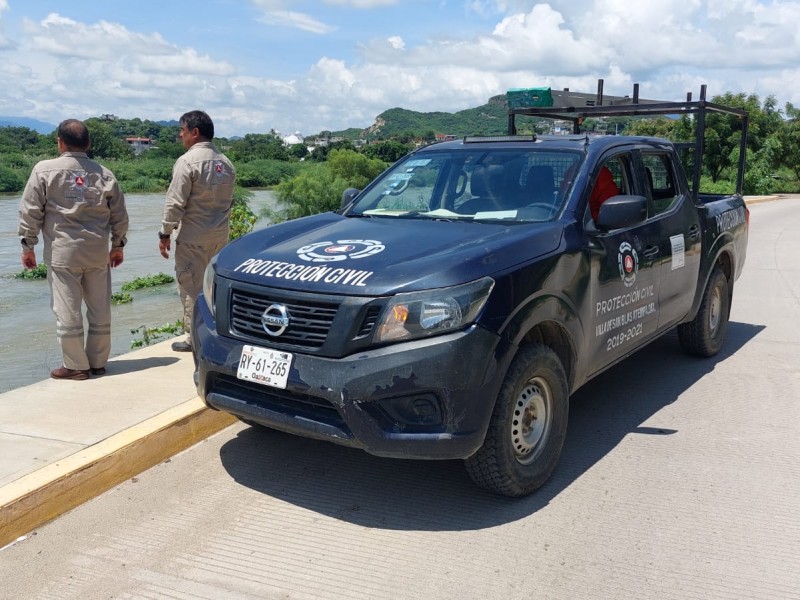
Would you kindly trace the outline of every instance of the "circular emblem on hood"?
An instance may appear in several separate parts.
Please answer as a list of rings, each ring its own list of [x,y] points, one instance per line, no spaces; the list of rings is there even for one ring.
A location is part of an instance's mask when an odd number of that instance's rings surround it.
[[[263,313],[261,317],[261,323],[264,330],[269,336],[279,336],[286,331],[290,323],[290,318],[286,306],[277,303],[269,306]]]
[[[337,240],[312,243],[298,249],[297,254],[302,259],[311,262],[334,262],[349,259],[358,259],[378,254],[384,250],[385,246],[382,242],[374,240]]]
[[[631,287],[635,282],[638,269],[638,255],[628,242],[624,242],[619,246],[618,263],[620,276],[622,281],[626,287]]]

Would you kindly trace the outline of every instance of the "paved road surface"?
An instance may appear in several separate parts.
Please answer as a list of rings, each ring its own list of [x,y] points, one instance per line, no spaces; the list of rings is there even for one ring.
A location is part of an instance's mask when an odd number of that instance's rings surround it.
[[[379,459],[351,449],[236,425],[41,528],[27,540],[0,551],[0,596],[4,599],[136,598],[157,599],[404,599],[653,598],[800,599],[800,214],[800,198],[752,206],[750,249],[745,272],[737,284],[728,344],[713,361],[684,357],[673,334],[659,340],[583,388],[572,400],[568,438],[562,460],[551,481],[534,496],[517,501],[495,497],[473,488],[458,462],[430,463]]]

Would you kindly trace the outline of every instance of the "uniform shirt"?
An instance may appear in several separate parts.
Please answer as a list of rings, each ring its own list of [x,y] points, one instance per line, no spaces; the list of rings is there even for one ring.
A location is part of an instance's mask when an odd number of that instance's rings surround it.
[[[112,172],[87,157],[84,152],[65,152],[55,159],[41,161],[34,166],[22,195],[19,211],[19,235],[24,245],[31,249],[37,244],[40,232],[44,240],[43,262],[51,267],[74,268],[103,267],[109,263],[109,234],[113,248],[124,246],[128,229],[128,217],[124,197]]]
[[[230,211],[232,203],[235,178],[235,169],[226,156],[217,151],[212,142],[198,142],[189,148],[176,162],[173,169],[172,180],[166,195],[161,233],[168,234],[177,229],[176,240],[198,245],[228,240]]]

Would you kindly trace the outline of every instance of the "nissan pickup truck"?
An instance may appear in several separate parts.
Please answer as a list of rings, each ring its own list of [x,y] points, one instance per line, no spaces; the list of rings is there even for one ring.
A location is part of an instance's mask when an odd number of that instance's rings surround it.
[[[693,186],[688,182],[676,145],[662,138],[574,135],[477,137],[429,145],[402,158],[362,190],[346,190],[339,210],[273,225],[228,244],[210,263],[191,326],[197,390],[208,407],[228,412],[250,424],[361,449],[376,456],[410,459],[462,459],[475,484],[504,496],[526,496],[542,485],[556,466],[566,435],[570,395],[585,383],[676,326],[680,345],[690,354],[713,357],[724,343],[735,282],[745,261],[749,214],[741,194],[741,161],[737,191],[726,197],[698,193],[703,145],[701,130],[694,151]],[[740,122],[745,138],[747,114],[702,100],[696,102],[608,104],[513,109],[508,116],[512,135],[517,115],[546,115],[573,121],[576,132],[583,117],[611,114],[691,114],[700,131],[707,111],[722,111]],[[597,199],[595,187],[604,176],[606,197]]]

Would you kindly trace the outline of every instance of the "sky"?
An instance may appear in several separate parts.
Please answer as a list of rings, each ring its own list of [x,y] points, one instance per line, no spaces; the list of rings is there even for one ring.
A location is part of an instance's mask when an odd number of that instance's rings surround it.
[[[640,84],[640,98],[682,101],[690,91],[698,99],[700,86],[706,83],[709,97],[727,92],[774,96],[782,109],[787,101],[800,106],[800,0],[551,0],[547,3],[519,0],[139,0],[135,2],[119,0],[0,0],[0,115],[33,118],[56,124],[65,118],[84,119],[110,113],[124,119],[177,120],[186,110],[203,109],[213,118],[219,137],[276,131],[284,135],[369,127],[381,112],[396,107],[425,112],[453,112],[485,104],[490,97],[518,87],[544,87],[594,93],[601,78],[605,95],[632,95],[634,82]]]

